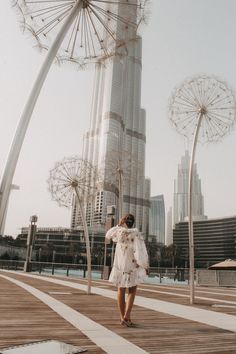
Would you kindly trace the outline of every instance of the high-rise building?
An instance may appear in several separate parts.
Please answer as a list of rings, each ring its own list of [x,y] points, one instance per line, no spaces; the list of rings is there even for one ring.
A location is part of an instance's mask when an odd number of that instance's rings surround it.
[[[155,238],[156,242],[165,244],[165,212],[164,197],[163,195],[159,195],[150,198],[150,203],[151,203],[149,215],[149,236],[152,236],[152,239]]]
[[[166,232],[165,244],[168,246],[173,243],[173,222],[172,211],[172,207],[170,207],[168,213],[167,211]]]
[[[181,158],[181,162],[178,166],[178,173],[177,178],[174,182],[174,196],[173,217],[173,221],[174,225],[182,221],[186,221],[188,218],[188,183],[189,173],[190,157],[188,151],[185,151],[185,155]],[[193,173],[193,220],[202,220],[207,218],[204,214],[204,199],[201,190],[201,181],[198,175],[197,170],[197,166],[195,163]]]
[[[87,222],[105,225],[107,213],[107,206],[115,205],[115,217],[117,222],[119,217],[128,212],[134,214],[136,221],[136,227],[145,234],[147,234],[150,191],[149,182],[145,180],[145,160],[146,130],[145,123],[146,119],[145,110],[141,108],[141,86],[142,56],[142,39],[139,37],[128,43],[126,53],[119,52],[113,59],[109,59],[104,65],[97,65],[95,75],[91,114],[90,127],[84,139],[84,145],[83,158],[98,166],[102,187],[96,198],[95,204],[89,221],[89,210],[87,210]],[[71,226],[76,227],[80,221],[76,208],[73,208]],[[136,21],[136,7],[129,6],[134,21]]]

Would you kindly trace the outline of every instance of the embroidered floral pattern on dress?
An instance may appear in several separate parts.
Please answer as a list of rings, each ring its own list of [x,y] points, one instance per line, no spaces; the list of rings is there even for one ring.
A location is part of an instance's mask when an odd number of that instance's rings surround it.
[[[128,229],[124,227],[120,226],[115,226],[106,233],[106,238],[111,239],[117,243],[114,261],[112,270],[109,279],[109,281],[113,283],[119,287],[131,287],[143,282],[146,275],[146,270],[144,270],[148,268],[148,257],[146,247],[142,236],[137,229]]]

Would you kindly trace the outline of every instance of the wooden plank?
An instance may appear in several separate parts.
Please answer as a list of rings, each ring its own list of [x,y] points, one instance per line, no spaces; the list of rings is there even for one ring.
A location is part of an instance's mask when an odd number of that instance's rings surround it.
[[[27,292],[6,280],[0,277],[0,348],[23,344],[43,340],[52,339],[62,341],[67,343],[84,347],[92,353],[104,353],[104,352],[76,329],[66,321],[56,314],[45,305]]]
[[[114,300],[97,295],[88,295],[84,292],[60,285],[49,283],[36,279],[8,273],[7,275],[20,280],[46,293],[55,292],[51,296],[59,300],[130,341],[150,353],[172,354],[183,353],[214,353],[223,354],[236,352],[236,334],[225,330],[158,312],[135,306],[133,310],[133,321],[138,324],[138,328],[124,328],[119,323],[119,314]],[[18,329],[19,333],[25,325],[28,329],[28,334],[24,331],[22,339],[26,340],[41,333],[41,337],[46,335],[55,322],[55,314],[46,312],[43,305],[37,300],[33,300],[31,295],[25,295],[24,300],[17,300],[22,293],[21,289],[14,287],[8,282],[0,280],[0,286],[9,290],[1,300],[0,310],[3,315],[0,319],[1,330],[4,322],[7,328],[13,326],[15,335],[18,334],[15,323],[18,317]],[[138,291],[138,295],[188,305],[188,298],[178,297],[178,293],[187,294],[189,289],[179,289],[179,287],[147,286],[143,287],[153,292]],[[78,332],[66,323],[58,321],[55,330],[56,339],[63,335],[64,341],[74,345],[87,346],[88,340],[82,336],[78,337]],[[195,305],[197,307],[227,313],[228,309],[224,308],[212,308],[212,302],[208,300]],[[231,289],[226,289],[225,293],[219,292],[216,298],[236,300]],[[29,311],[33,311],[33,319],[29,320],[27,314],[27,319],[21,322],[20,318]],[[111,285],[103,281],[95,282],[93,284],[115,289]],[[96,353],[99,349],[89,343],[92,352]],[[11,307],[9,301],[10,297],[12,302],[16,301],[18,305]],[[69,278],[68,281],[86,283],[82,281]],[[213,294],[203,293],[201,295],[211,298]],[[57,294],[57,292],[69,292],[72,294]],[[163,291],[163,293],[155,293],[154,290]],[[171,295],[163,294],[170,291]],[[212,288],[213,293],[218,291]],[[2,337],[2,332],[0,338],[0,344]],[[199,290],[204,291],[204,287]]]

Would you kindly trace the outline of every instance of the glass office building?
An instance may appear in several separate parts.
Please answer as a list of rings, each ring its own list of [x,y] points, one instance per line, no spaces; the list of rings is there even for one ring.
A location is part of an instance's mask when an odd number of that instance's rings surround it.
[[[149,218],[149,236],[151,236],[159,243],[165,243],[165,212],[164,197],[163,195],[159,195],[150,198],[151,205],[150,209]]]
[[[195,266],[206,268],[213,264],[229,259],[236,259],[236,215],[231,217],[217,218],[193,222],[194,240]],[[176,224],[173,233],[173,240],[179,249],[181,258],[187,262],[188,262],[189,246],[188,222],[181,222]]]

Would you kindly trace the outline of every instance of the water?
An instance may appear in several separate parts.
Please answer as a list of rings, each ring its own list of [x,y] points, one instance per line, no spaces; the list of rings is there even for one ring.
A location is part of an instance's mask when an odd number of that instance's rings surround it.
[[[30,343],[23,345],[16,346],[0,350],[2,354],[40,354],[44,353],[57,354],[76,354],[81,353],[87,351],[87,350],[80,347],[74,346],[71,345],[66,343],[53,340],[45,340],[47,341],[43,341],[35,343]]]
[[[174,280],[173,278],[165,277],[161,277],[161,282],[159,276],[149,276],[144,282],[148,284],[164,284],[169,285],[173,284],[184,285],[188,285],[188,281],[187,280],[183,281]]]
[[[189,284],[187,280],[183,281],[178,281],[171,278],[165,276],[161,277],[161,283],[160,280],[160,276],[149,276],[145,279],[144,283],[149,284],[163,284],[170,285],[172,284],[185,285]],[[84,271],[82,270],[75,270],[71,269],[69,272],[69,276],[71,277],[84,278]],[[65,269],[56,269],[55,267],[54,271],[54,275],[66,276],[67,274],[67,270]],[[101,275],[101,271],[92,271],[92,278],[93,280],[102,279]],[[44,268],[42,272],[42,274],[52,274],[52,270],[49,268]]]

